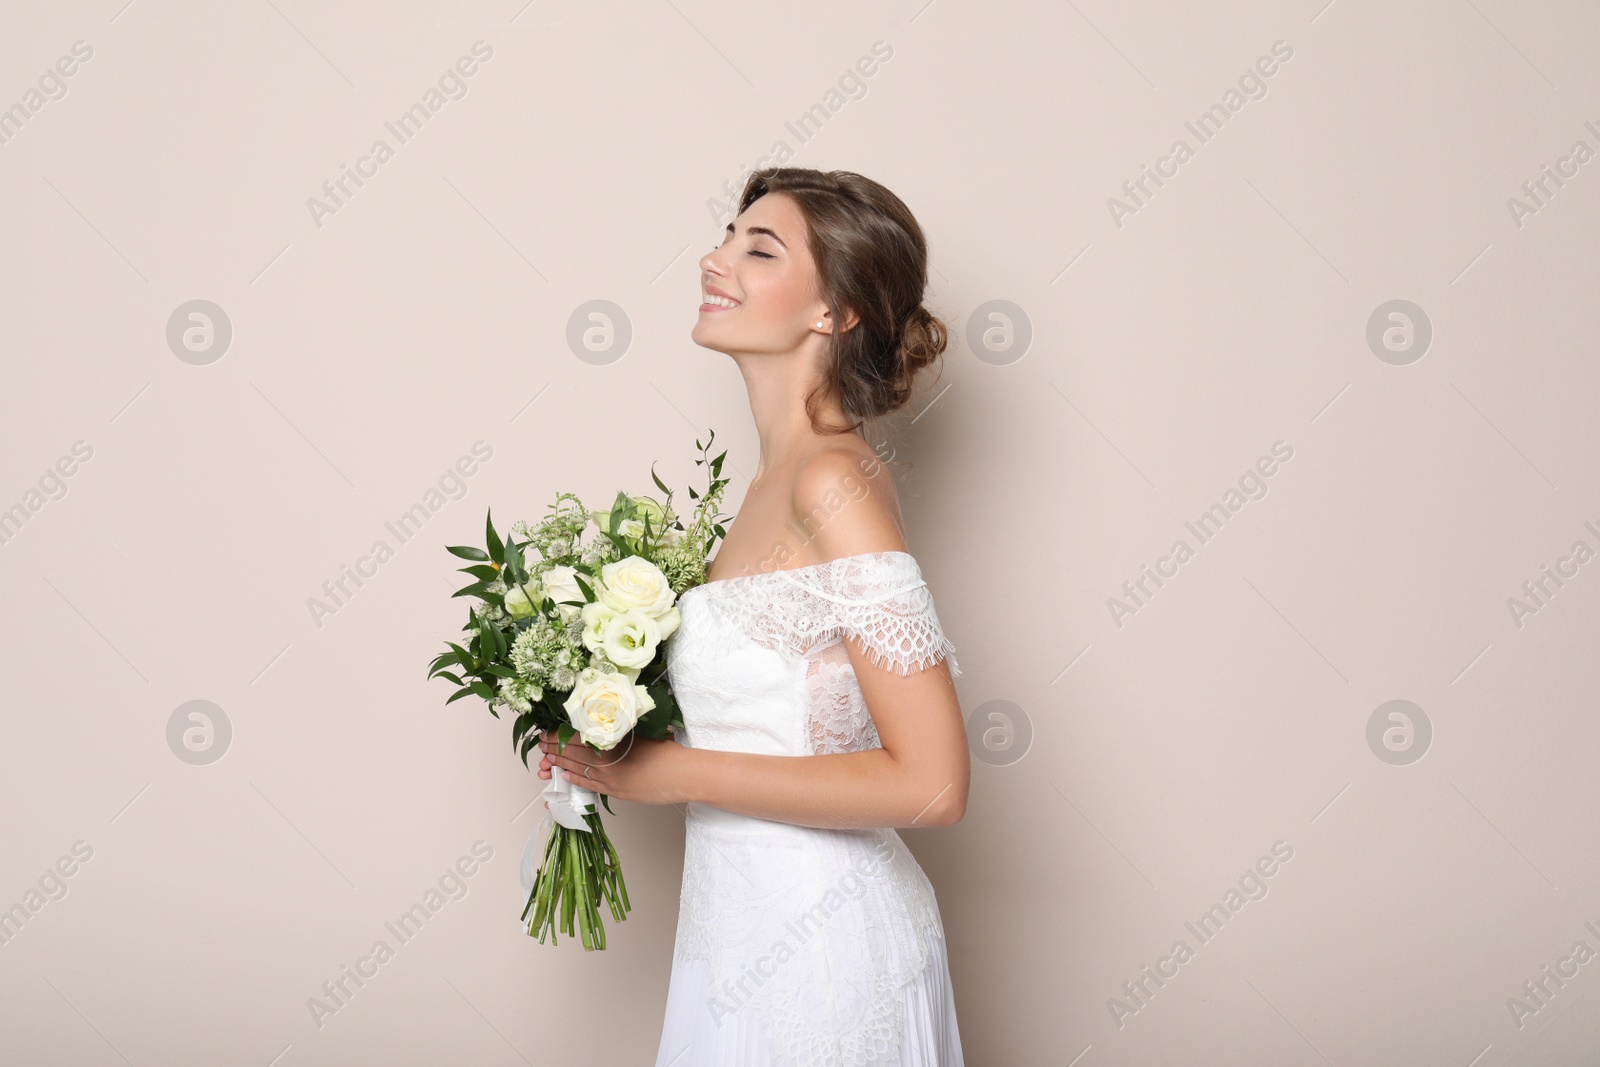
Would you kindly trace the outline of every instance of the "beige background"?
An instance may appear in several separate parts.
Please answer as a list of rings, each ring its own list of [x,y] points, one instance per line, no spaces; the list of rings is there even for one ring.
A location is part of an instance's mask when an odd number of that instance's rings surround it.
[[[1508,601],[1581,542],[1600,550],[1595,291],[1600,162],[1590,161],[1520,221],[1507,202],[1574,149],[1600,150],[1600,15],[1584,3],[923,3],[312,3],[308,1],[8,4],[0,40],[0,106],[39,104],[0,146],[3,508],[23,508],[0,550],[5,629],[0,907],[21,903],[77,841],[93,852],[0,950],[0,1059],[13,1064],[650,1064],[660,1030],[681,874],[681,813],[626,804],[614,824],[636,909],[601,955],[522,936],[519,852],[538,819],[506,725],[423,673],[465,614],[443,544],[478,541],[484,515],[537,518],[561,487],[601,501],[622,487],[701,484],[691,442],[715,428],[739,502],[757,451],[740,379],[725,358],[692,345],[698,259],[728,220],[715,203],[782,140],[798,165],[859,170],[896,190],[926,226],[934,268],[929,301],[954,327],[943,375],[878,446],[914,464],[901,486],[912,539],[965,672],[958,687],[978,741],[969,815],[955,828],[904,833],[938,888],[969,1064],[1571,1064],[1600,1047],[1599,853],[1595,850],[1600,563],[1589,561],[1519,626]],[[493,857],[320,1028],[306,1005],[479,840]],[[190,766],[168,748],[168,721],[191,699],[219,705],[233,730],[223,759]],[[480,40],[493,52],[405,145],[385,130]],[[1279,842],[1293,853],[1207,944],[1186,929]],[[568,347],[568,320],[596,299],[622,309],[632,340],[588,362]],[[167,321],[193,299],[221,308],[233,338],[187,362],[167,343]],[[493,452],[405,545],[386,530],[481,440]],[[1420,307],[1433,341],[1380,360],[1367,321],[1393,299]],[[1277,43],[1293,51],[1205,144],[1187,130]],[[1367,740],[1375,711],[1411,700],[1432,727],[1392,765]],[[382,137],[395,153],[320,226],[306,203]],[[1107,604],[1182,537],[1195,554],[1120,624]],[[308,604],[382,538],[395,553],[320,626]],[[1194,154],[1119,223],[1107,203],[1183,138]],[[1122,989],[1182,938],[1194,955],[1141,1006]],[[1288,451],[1257,500],[1227,495],[1277,441]],[[79,40],[89,48],[57,99],[27,96]],[[1232,502],[1238,511],[1203,545],[1184,524]],[[1522,986],[1563,965],[1573,976],[1537,1005]],[[803,144],[788,124],[819,104],[827,121]],[[892,54],[852,81],[877,41]]]

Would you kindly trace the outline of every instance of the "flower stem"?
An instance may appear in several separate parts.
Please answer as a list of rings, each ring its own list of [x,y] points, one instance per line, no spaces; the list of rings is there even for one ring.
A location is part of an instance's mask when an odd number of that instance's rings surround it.
[[[617,852],[597,811],[585,816],[589,831],[575,830],[553,823],[545,848],[544,856],[522,915],[529,936],[558,943],[557,932],[580,938],[586,951],[606,948],[606,935],[599,905],[603,899],[614,921],[624,921],[631,908]]]

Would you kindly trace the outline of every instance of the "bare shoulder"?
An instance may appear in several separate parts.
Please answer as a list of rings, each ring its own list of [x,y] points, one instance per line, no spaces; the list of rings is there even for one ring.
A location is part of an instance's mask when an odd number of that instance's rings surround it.
[[[906,545],[895,487],[888,468],[869,449],[841,446],[824,449],[806,459],[796,471],[792,498],[793,524],[809,537],[814,563],[845,556],[882,551],[905,551]]]

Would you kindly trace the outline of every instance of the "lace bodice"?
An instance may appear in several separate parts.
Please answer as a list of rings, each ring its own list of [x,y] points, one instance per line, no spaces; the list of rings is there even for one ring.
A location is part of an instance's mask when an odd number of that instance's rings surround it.
[[[774,1056],[790,1067],[857,1067],[898,1062],[900,990],[931,964],[927,930],[942,930],[932,886],[893,828],[839,831],[758,819],[692,802],[687,806],[685,868],[675,953],[680,960],[709,960],[715,989],[726,992],[706,1009],[715,1013],[751,1007],[763,1014]],[[668,669],[686,727],[678,741],[696,748],[793,756],[859,751],[880,745],[849,656],[847,640],[858,640],[871,663],[903,675],[947,660],[952,677],[960,673],[915,558],[903,551],[856,554],[807,567],[741,576],[694,587],[680,598],[681,622],[668,645]]]
[[[947,658],[952,678],[961,673],[915,558],[906,552],[890,551],[851,555],[812,566],[739,576],[691,588],[680,598],[681,623],[668,648],[668,663],[675,692],[684,716],[688,744],[695,747],[794,755],[855,751],[878,746],[878,739],[847,652],[846,638],[859,639],[871,663],[905,675]],[[794,700],[796,683],[802,699]]]

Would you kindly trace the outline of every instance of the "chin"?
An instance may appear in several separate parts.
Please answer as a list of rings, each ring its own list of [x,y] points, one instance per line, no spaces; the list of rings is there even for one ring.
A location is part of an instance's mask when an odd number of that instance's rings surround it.
[[[704,323],[697,322],[691,330],[691,340],[697,345],[711,350],[725,352],[725,348],[718,345],[714,339],[715,331],[706,329]]]

